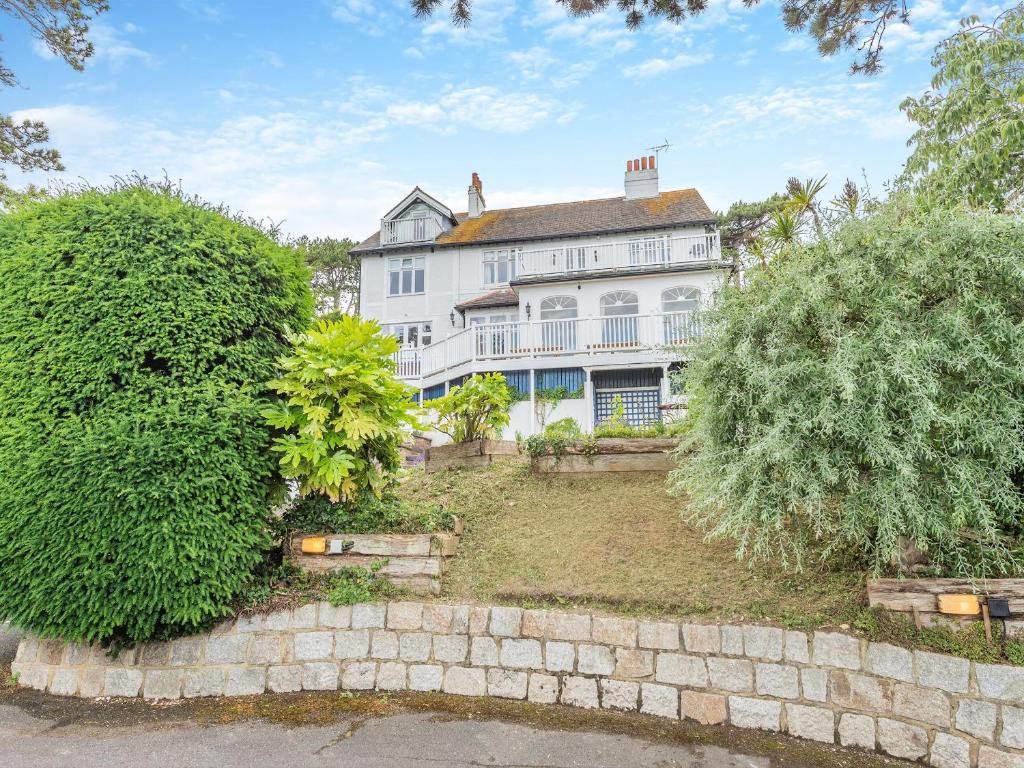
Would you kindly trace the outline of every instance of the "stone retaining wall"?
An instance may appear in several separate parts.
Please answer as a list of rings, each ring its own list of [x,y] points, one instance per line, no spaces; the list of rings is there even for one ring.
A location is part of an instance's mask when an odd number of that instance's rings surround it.
[[[800,738],[874,750],[942,768],[1024,768],[1024,668],[974,663],[958,658],[875,643],[832,632],[805,633],[761,626],[681,624],[511,608],[397,602],[338,607],[323,603],[228,622],[206,635],[147,645],[110,660],[100,648],[23,639],[13,669],[22,685],[60,695],[141,697],[152,699],[323,690],[443,691],[451,694],[500,697],[590,708],[607,708],[787,733]]]

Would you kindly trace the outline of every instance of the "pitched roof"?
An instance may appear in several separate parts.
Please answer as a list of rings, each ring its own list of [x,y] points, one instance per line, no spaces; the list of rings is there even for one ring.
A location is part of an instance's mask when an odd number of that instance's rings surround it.
[[[455,213],[457,225],[437,238],[433,245],[440,247],[489,243],[514,242],[549,238],[712,223],[716,218],[696,189],[689,189],[662,192],[657,197],[631,200],[621,197],[504,209],[490,210],[472,220],[464,213]],[[372,251],[380,248],[379,231],[358,245],[352,252]]]
[[[455,308],[461,312],[470,309],[513,306],[518,306],[519,300],[517,292],[512,288],[501,288],[455,305]]]

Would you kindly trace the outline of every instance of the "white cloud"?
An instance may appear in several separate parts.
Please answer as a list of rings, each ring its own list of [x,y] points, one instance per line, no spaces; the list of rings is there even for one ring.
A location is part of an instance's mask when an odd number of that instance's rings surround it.
[[[414,46],[410,46],[403,50],[403,54],[407,57],[415,59],[424,59],[424,53]]]
[[[56,58],[56,54],[51,50],[43,40],[36,38],[32,40],[32,50],[36,55],[45,60],[52,60]]]
[[[281,56],[273,50],[259,50],[254,53],[254,56],[263,63],[275,69],[280,69],[284,67],[284,62]]]
[[[438,130],[451,131],[457,126],[464,126],[503,133],[521,132],[529,129],[553,116],[564,116],[565,111],[557,109],[557,104],[551,99],[530,92],[513,92],[505,93],[492,86],[477,86],[447,90],[435,101],[404,101],[387,106],[386,115],[399,123],[428,126]]]
[[[792,35],[783,43],[777,46],[776,50],[782,52],[790,52],[807,51],[812,48],[810,40],[806,35]]]
[[[700,53],[681,53],[669,58],[653,58],[636,65],[627,66],[623,70],[624,76],[639,78],[652,76],[705,63],[711,60],[711,55],[707,52]]]
[[[155,56],[132,43],[125,37],[124,33],[133,34],[138,32],[138,28],[130,24],[126,25],[123,31],[100,22],[90,24],[90,40],[94,43],[95,53],[92,60],[99,61],[107,61],[113,66],[118,67],[130,61],[140,62],[149,66],[157,65],[157,60]]]
[[[42,121],[48,126],[54,146],[85,145],[107,138],[117,129],[117,122],[93,107],[66,104],[47,107],[18,110],[12,113],[12,118],[17,122],[25,120]]]

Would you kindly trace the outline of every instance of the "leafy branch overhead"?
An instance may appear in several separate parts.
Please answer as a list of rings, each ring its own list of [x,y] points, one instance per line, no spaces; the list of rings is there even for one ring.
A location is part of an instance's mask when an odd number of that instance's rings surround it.
[[[852,71],[873,74],[880,70],[884,36],[889,24],[910,22],[910,14],[905,0],[851,0],[841,3],[830,0],[782,0],[781,16],[787,30],[806,32],[815,40],[820,54],[827,57],[844,50],[856,49],[857,55],[851,67]],[[647,20],[662,20],[676,24],[707,11],[709,0],[615,0],[614,5],[624,16],[625,26],[631,30],[639,29]],[[611,0],[556,0],[572,17],[588,17],[605,11],[613,4]],[[454,25],[463,26],[472,22],[472,0],[448,0],[448,12]],[[434,15],[445,3],[441,0],[410,0],[415,16],[422,18]],[[746,7],[757,6],[761,0],[742,0]]]

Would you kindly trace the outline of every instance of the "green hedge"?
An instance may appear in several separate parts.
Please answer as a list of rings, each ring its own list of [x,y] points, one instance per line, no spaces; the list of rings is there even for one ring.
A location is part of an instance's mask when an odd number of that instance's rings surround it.
[[[306,326],[313,308],[305,270],[297,253],[278,245],[258,229],[171,191],[136,182],[107,191],[89,190],[68,194],[0,216],[0,519],[0,617],[41,634],[79,640],[129,643],[197,630],[222,616],[259,561],[266,542],[269,495],[278,484],[269,431],[258,411],[265,404],[263,383],[275,373],[275,359],[286,351],[285,332]]]

